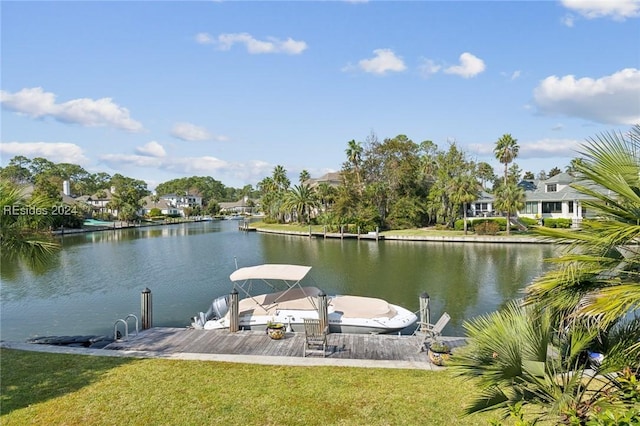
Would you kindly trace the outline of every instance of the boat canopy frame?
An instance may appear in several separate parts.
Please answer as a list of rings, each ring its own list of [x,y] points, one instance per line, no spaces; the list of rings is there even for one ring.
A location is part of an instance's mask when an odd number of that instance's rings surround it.
[[[272,289],[278,291],[283,291],[271,304],[276,304],[281,299],[285,297],[287,293],[297,287],[304,292],[301,282],[307,275],[313,267],[309,266],[287,264],[264,264],[253,266],[240,268],[236,270],[230,275],[230,279],[233,283],[233,288],[243,293],[254,301],[258,305],[267,310],[264,304],[260,303],[252,294],[253,281],[259,281],[265,284]],[[314,298],[307,296],[313,307],[318,311],[318,307]],[[276,281],[284,283],[286,287],[276,285],[272,281]]]

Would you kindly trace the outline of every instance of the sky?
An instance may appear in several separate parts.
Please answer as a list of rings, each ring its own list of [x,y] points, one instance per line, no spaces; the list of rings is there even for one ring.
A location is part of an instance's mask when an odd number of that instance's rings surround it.
[[[96,2],[92,1],[1,1],[0,165],[5,166],[15,155],[79,164],[90,172],[118,173],[148,182],[149,189],[174,178],[208,175],[230,187],[254,186],[281,164],[292,182],[296,184],[303,169],[315,177],[341,169],[348,140],[363,142],[373,133],[380,141],[404,134],[416,143],[431,140],[443,151],[453,142],[473,160],[489,162],[499,174],[503,168],[493,155],[496,141],[509,132],[521,148],[515,161],[523,171],[539,172],[567,166],[588,139],[609,132],[624,133],[640,122],[640,2],[636,0],[564,0],[560,1],[191,1]]]

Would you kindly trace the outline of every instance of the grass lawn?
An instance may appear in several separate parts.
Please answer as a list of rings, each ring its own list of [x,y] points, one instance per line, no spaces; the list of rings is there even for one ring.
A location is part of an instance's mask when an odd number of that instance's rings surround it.
[[[0,353],[1,369],[0,425],[44,424],[90,425],[486,425],[496,414],[463,416],[463,408],[477,390],[472,384],[463,382],[446,371],[403,370],[332,367],[304,367],[272,366],[196,361],[121,358],[41,353],[2,349]]]

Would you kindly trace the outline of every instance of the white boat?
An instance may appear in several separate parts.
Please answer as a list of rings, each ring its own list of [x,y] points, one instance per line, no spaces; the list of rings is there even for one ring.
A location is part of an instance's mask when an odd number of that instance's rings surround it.
[[[318,296],[324,294],[319,288],[312,286],[302,286],[300,282],[311,270],[310,266],[279,264],[266,264],[256,266],[239,268],[230,275],[234,288],[245,295],[239,301],[239,329],[265,329],[269,322],[283,323],[291,331],[303,331],[303,318],[319,318]],[[390,333],[400,331],[414,324],[417,320],[416,315],[403,307],[391,304],[384,300],[376,298],[346,295],[327,296],[327,315],[331,333]],[[229,296],[223,296],[213,300],[210,309],[205,313],[201,313],[192,319],[192,327],[200,329],[223,329],[229,327]],[[252,290],[260,285],[264,283],[274,291],[251,296]]]

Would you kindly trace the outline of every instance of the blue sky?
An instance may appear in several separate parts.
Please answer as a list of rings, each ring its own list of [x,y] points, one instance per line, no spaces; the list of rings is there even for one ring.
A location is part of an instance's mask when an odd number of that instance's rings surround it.
[[[381,2],[377,1],[223,2],[1,2],[1,165],[18,155],[79,164],[91,172],[119,173],[147,181],[151,189],[164,180],[204,174],[235,188],[255,184],[282,164],[294,184],[304,168],[314,177],[342,168],[348,140],[364,141],[373,132],[381,140],[404,133],[416,143],[429,139],[445,150],[453,140],[474,160],[489,162],[499,174],[501,167],[492,154],[496,141],[507,132],[519,141],[520,155],[515,162],[525,171],[548,171],[555,166],[564,169],[585,139],[610,131],[626,132],[640,120],[640,2],[634,0],[598,1],[568,0],[554,1]]]

